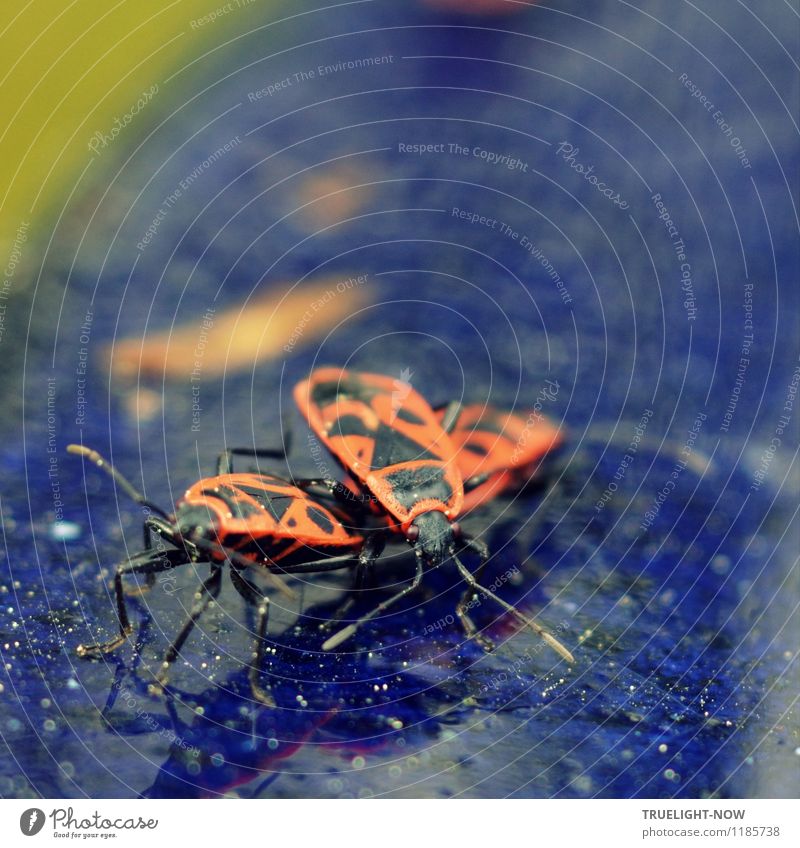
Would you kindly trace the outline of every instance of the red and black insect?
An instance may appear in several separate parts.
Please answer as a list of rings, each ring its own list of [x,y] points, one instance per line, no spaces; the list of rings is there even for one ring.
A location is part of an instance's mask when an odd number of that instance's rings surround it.
[[[464,482],[465,494],[463,512],[468,513],[490,500],[512,489],[525,486],[536,473],[545,456],[558,448],[563,442],[563,434],[555,424],[536,411],[520,414],[481,404],[473,404],[460,409],[449,432],[451,440],[456,450],[456,463]],[[440,409],[438,415],[439,421],[444,421],[445,411]]]
[[[200,616],[221,590],[223,564],[229,563],[231,582],[247,603],[259,609],[258,632],[250,678],[254,695],[265,704],[273,704],[271,696],[257,682],[264,657],[269,608],[268,598],[245,573],[249,570],[263,576],[277,590],[293,598],[294,594],[279,576],[346,568],[357,563],[365,539],[344,525],[339,514],[293,484],[269,473],[234,473],[232,466],[233,455],[274,456],[275,452],[240,449],[225,452],[218,460],[217,475],[199,481],[189,488],[170,515],[144,498],[127,480],[97,452],[79,445],[69,445],[67,451],[84,456],[110,474],[129,496],[152,512],[144,522],[145,549],[116,567],[114,582],[120,636],[107,642],[78,646],[78,654],[87,658],[107,653],[122,645],[133,631],[126,607],[123,577],[133,574],[146,575],[151,586],[155,574],[192,562],[209,562],[211,573],[198,590],[194,608],[164,656],[159,679],[164,684],[169,666],[175,660]],[[171,549],[153,548],[153,534],[175,546]]]
[[[489,597],[538,634],[570,662],[573,656],[550,634],[477,581],[490,554],[484,544],[463,534],[457,520],[464,505],[464,488],[454,446],[447,432],[458,419],[458,404],[452,404],[444,411],[442,424],[433,409],[408,383],[383,375],[356,372],[333,367],[316,370],[295,388],[294,397],[308,424],[367,495],[392,532],[403,535],[415,551],[418,566],[412,583],[324,642],[323,650],[332,650],[351,636],[357,629],[419,586],[425,566],[436,567],[451,558],[469,587],[455,609],[467,635],[489,651],[493,645],[480,635],[467,612],[467,605],[475,592]],[[475,575],[463,564],[456,550],[457,544],[478,554],[481,562]],[[371,565],[380,553],[380,544],[375,544]]]

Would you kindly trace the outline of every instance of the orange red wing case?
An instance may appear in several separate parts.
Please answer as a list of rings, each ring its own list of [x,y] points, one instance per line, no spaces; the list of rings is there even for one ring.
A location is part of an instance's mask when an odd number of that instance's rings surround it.
[[[479,404],[463,407],[449,436],[456,450],[456,461],[463,480],[467,483],[473,478],[486,476],[486,481],[465,492],[464,510],[470,511],[514,486],[527,482],[544,456],[562,444],[564,435],[553,422],[538,413],[519,414]],[[439,420],[443,418],[444,410],[438,413]]]
[[[294,552],[295,547],[344,548],[356,548],[363,540],[361,536],[349,532],[333,512],[297,487],[282,479],[265,474],[236,473],[207,478],[196,483],[186,492],[180,502],[205,507],[216,517],[220,544],[226,544],[226,538],[239,537],[248,540],[296,540],[298,546],[289,546],[282,553],[281,559]]]
[[[434,412],[421,395],[406,382],[384,375],[357,372],[339,368],[320,368],[295,387],[294,398],[312,429],[345,468],[374,494],[385,508],[405,525],[421,512],[436,508],[453,518],[460,512],[463,500],[463,487],[456,463],[456,451]],[[418,492],[413,504],[397,488],[398,484],[411,485],[421,480],[423,490]]]

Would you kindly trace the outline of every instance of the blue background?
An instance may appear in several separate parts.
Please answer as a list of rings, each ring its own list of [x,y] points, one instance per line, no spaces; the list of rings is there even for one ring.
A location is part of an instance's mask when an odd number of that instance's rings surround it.
[[[563,2],[496,17],[457,16],[409,3],[367,2],[314,12],[299,4],[278,24],[250,9],[252,31],[161,81],[162,110],[140,137],[94,164],[92,189],[76,192],[47,245],[38,243],[39,267],[6,342],[9,385],[2,513],[6,554],[0,565],[0,794],[6,797],[191,797],[227,794],[265,797],[710,797],[797,796],[798,778],[796,569],[797,409],[793,408],[760,486],[756,475],[775,436],[798,367],[797,12],[787,4]],[[313,473],[302,424],[291,408],[290,388],[320,362],[391,373],[412,369],[414,386],[437,405],[455,397],[527,410],[548,378],[560,387],[545,413],[565,427],[566,445],[537,486],[466,520],[495,552],[487,582],[518,570],[499,592],[554,629],[561,622],[577,663],[571,668],[485,603],[475,617],[501,645],[491,656],[464,642],[455,624],[424,636],[424,626],[450,615],[462,589],[447,567],[427,576],[424,592],[359,634],[340,656],[321,655],[318,624],[335,610],[346,582],[332,577],[308,581],[301,604],[273,616],[275,711],[252,704],[247,687],[248,614],[228,585],[173,671],[173,700],[147,692],[152,668],[182,619],[198,577],[187,568],[174,595],[157,590],[134,602],[140,657],[127,646],[101,663],[79,662],[74,646],[112,631],[114,609],[100,569],[139,549],[141,513],[105,478],[64,453],[78,439],[106,453],[158,503],[169,505],[199,476],[210,474],[223,446],[278,443],[283,415],[295,431],[292,472]],[[202,383],[202,428],[192,432],[190,380],[150,381],[165,402],[158,415],[140,420],[130,415],[130,385],[109,380],[102,349],[113,340],[200,322],[207,309],[245,308],[249,296],[320,275],[366,275],[371,306],[284,359]],[[299,207],[299,182],[336,162],[349,164],[357,211],[318,231]],[[238,136],[240,141],[185,190],[144,251],[136,247],[169,193],[213,152]],[[392,62],[317,76],[250,103],[247,94],[298,72],[370,56],[393,56]],[[564,282],[571,300],[565,304],[547,270],[512,237],[452,215],[453,207],[503,221],[538,247]],[[76,370],[86,309],[92,309],[87,424],[76,426]],[[673,244],[651,197],[659,193],[685,244],[697,316],[689,313]],[[675,467],[697,416],[704,415],[688,464],[648,530],[640,524]],[[747,285],[752,285],[753,343],[730,427],[722,428],[741,362]],[[654,414],[613,498],[597,509],[646,409]],[[556,152],[562,142],[628,205],[613,204]],[[681,81],[682,74],[700,88],[747,150],[746,168],[713,116]],[[448,152],[453,143],[519,158],[524,170]],[[58,536],[48,462],[54,454],[69,539]],[[386,562],[386,585],[408,573],[400,546]],[[399,144],[443,144],[448,153],[403,154]],[[55,380],[52,432],[48,432],[47,379]]]

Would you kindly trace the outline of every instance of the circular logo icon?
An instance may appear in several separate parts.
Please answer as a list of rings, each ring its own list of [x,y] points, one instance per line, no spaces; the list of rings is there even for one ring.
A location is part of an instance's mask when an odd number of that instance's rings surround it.
[[[35,808],[31,808],[22,813],[20,820],[20,828],[23,834],[29,836],[33,836],[39,833],[43,827],[45,822],[45,814],[41,809]]]

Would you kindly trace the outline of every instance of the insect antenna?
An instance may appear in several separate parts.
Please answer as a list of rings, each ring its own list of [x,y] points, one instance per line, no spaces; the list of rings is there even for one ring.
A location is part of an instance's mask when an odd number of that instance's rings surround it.
[[[109,462],[97,451],[78,444],[69,444],[66,452],[86,457],[91,462],[109,474],[132,499],[139,504],[147,507],[161,516],[172,525],[174,519],[162,509],[147,499]],[[236,564],[245,567],[255,564],[235,551],[222,545],[210,541],[192,538],[186,540],[188,544],[203,552],[220,554]],[[267,578],[272,585],[290,599],[296,598],[296,594],[280,577],[267,571]]]
[[[515,607],[505,601],[488,589],[479,584],[473,575],[454,552],[452,558],[465,581],[476,591],[491,599],[510,613],[521,623],[534,631],[553,649],[563,658],[570,663],[575,663],[574,657],[571,653],[562,643],[533,620],[524,615]]]
[[[124,491],[137,503],[148,508],[168,521],[172,521],[171,516],[158,506],[147,499],[109,462],[97,451],[78,444],[69,444],[66,449],[68,453],[79,455],[84,457],[111,476]]]
[[[325,641],[322,646],[322,651],[331,651],[347,640],[364,624],[380,614],[408,594],[412,592],[419,586],[423,576],[423,565],[421,557],[417,557],[417,563],[415,575],[412,582],[394,595],[380,603],[372,610],[354,622],[339,631]]]

